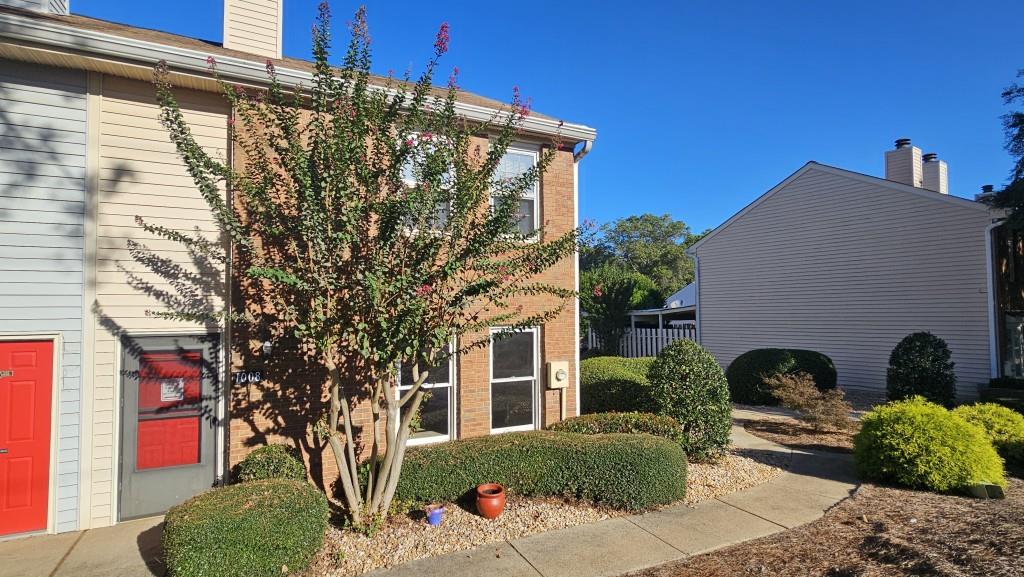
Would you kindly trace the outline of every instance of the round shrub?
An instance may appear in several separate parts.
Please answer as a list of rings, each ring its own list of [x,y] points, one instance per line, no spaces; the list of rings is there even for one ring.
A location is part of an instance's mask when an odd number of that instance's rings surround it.
[[[227,486],[206,492],[170,509],[166,515],[163,536],[163,551],[168,573],[171,577],[279,577],[283,574],[303,570],[322,545],[328,518],[328,505],[323,493],[308,483],[293,480],[271,479]]]
[[[1000,455],[1005,459],[1007,463],[1015,467],[1024,467],[1024,416],[1009,408],[993,403],[978,403],[971,405],[967,405],[956,408],[953,413],[967,421],[982,428]]]
[[[274,444],[259,447],[249,454],[238,464],[238,479],[242,482],[247,482],[268,479],[288,479],[305,481],[307,477],[306,470],[301,460],[293,454],[292,450],[286,445]]]
[[[397,499],[424,502],[447,502],[459,500],[480,483],[495,482],[502,484],[512,493],[528,496],[560,496],[584,499],[627,510],[637,510],[677,501],[685,495],[687,459],[678,443],[648,435],[612,434],[588,435],[548,431],[532,431],[458,440],[445,443],[409,448],[398,485]]]
[[[807,373],[812,377],[817,388],[823,391],[835,389],[837,382],[837,373],[833,362],[828,356],[815,351],[799,349],[765,348],[748,351],[732,361],[726,372],[732,402],[755,405],[774,405],[778,402],[773,394],[769,381],[777,376]]]
[[[653,358],[593,357],[581,361],[581,407],[583,413],[618,411],[627,412],[631,411],[650,412],[654,407],[646,374]]]
[[[877,407],[863,417],[861,431],[854,437],[854,456],[858,470],[863,477],[870,480],[895,483],[912,488],[946,492],[961,490],[978,483],[990,483],[1006,486],[1003,463],[983,431],[941,406],[927,401],[921,397],[914,397],[906,400],[893,402]]]
[[[688,458],[699,460],[717,457],[728,446],[731,429],[731,407],[728,385],[721,367],[708,351],[693,341],[679,340],[665,347],[652,364],[648,373],[658,414],[669,416],[677,420],[683,428],[683,446]]]
[[[892,351],[887,372],[887,390],[889,400],[899,400],[919,395],[932,402],[951,408],[955,401],[956,378],[950,350],[944,340],[927,332],[916,332],[902,339]]]
[[[632,412],[595,413],[567,419],[549,426],[548,430],[585,434],[620,433],[644,433],[669,439],[682,445],[684,439],[682,427],[678,421],[671,417],[648,413]]]

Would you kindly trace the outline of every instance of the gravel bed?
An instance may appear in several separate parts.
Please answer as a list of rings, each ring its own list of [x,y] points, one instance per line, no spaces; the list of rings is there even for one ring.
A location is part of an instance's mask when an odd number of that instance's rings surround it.
[[[497,520],[489,521],[457,505],[448,504],[442,525],[436,528],[427,525],[421,512],[393,518],[371,538],[361,533],[332,527],[328,529],[324,547],[305,574],[309,577],[343,577],[401,564],[417,559],[469,549],[490,543],[515,539],[542,532],[585,524],[625,515],[630,513],[583,502],[554,499],[527,498],[510,495],[504,512]],[[734,450],[714,463],[693,463],[689,464],[687,493],[684,503],[691,504],[741,490],[767,481],[781,473],[785,463],[774,457],[748,455],[742,450]]]

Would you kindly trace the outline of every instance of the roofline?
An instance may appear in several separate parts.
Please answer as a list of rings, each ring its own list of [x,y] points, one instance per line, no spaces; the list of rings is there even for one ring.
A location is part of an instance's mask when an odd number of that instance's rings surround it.
[[[956,196],[941,193],[845,169],[819,163],[815,161],[808,161],[805,165],[747,205],[698,241],[686,249],[686,253],[695,257],[697,249],[709,239],[713,237],[760,204],[784,188],[795,179],[812,170],[816,170],[876,185],[880,185],[897,191],[914,194],[927,199],[946,203],[962,208],[986,212],[991,211],[989,206],[975,201]]]
[[[207,58],[210,54],[199,51],[78,28],[7,12],[0,12],[0,37],[58,48],[70,52],[112,58],[153,67],[164,60],[172,71],[210,76]],[[531,133],[560,137],[577,142],[596,140],[596,130],[589,126],[536,116],[529,116],[523,120],[522,129]],[[266,68],[264,64],[231,56],[217,56],[217,72],[225,79],[260,85],[267,85]],[[508,113],[484,106],[457,102],[456,111],[462,118],[483,122],[491,120],[498,111],[498,118],[504,118]],[[277,77],[286,87],[311,86],[313,78],[312,73],[281,66],[276,68]]]

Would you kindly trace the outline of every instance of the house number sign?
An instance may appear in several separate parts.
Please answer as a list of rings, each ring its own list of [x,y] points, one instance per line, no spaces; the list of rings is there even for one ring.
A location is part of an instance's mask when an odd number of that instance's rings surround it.
[[[258,383],[262,381],[262,371],[239,371],[232,374],[233,381],[237,385]]]
[[[14,375],[14,371],[10,369],[5,369],[7,370],[0,370],[0,378],[11,377],[15,376]]]

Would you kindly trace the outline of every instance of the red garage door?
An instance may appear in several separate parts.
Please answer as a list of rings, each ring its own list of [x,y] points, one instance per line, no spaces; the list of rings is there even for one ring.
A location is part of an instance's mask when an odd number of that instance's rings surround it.
[[[53,382],[53,343],[48,341],[0,342],[0,535],[46,530],[50,452],[51,412],[51,398]]]

